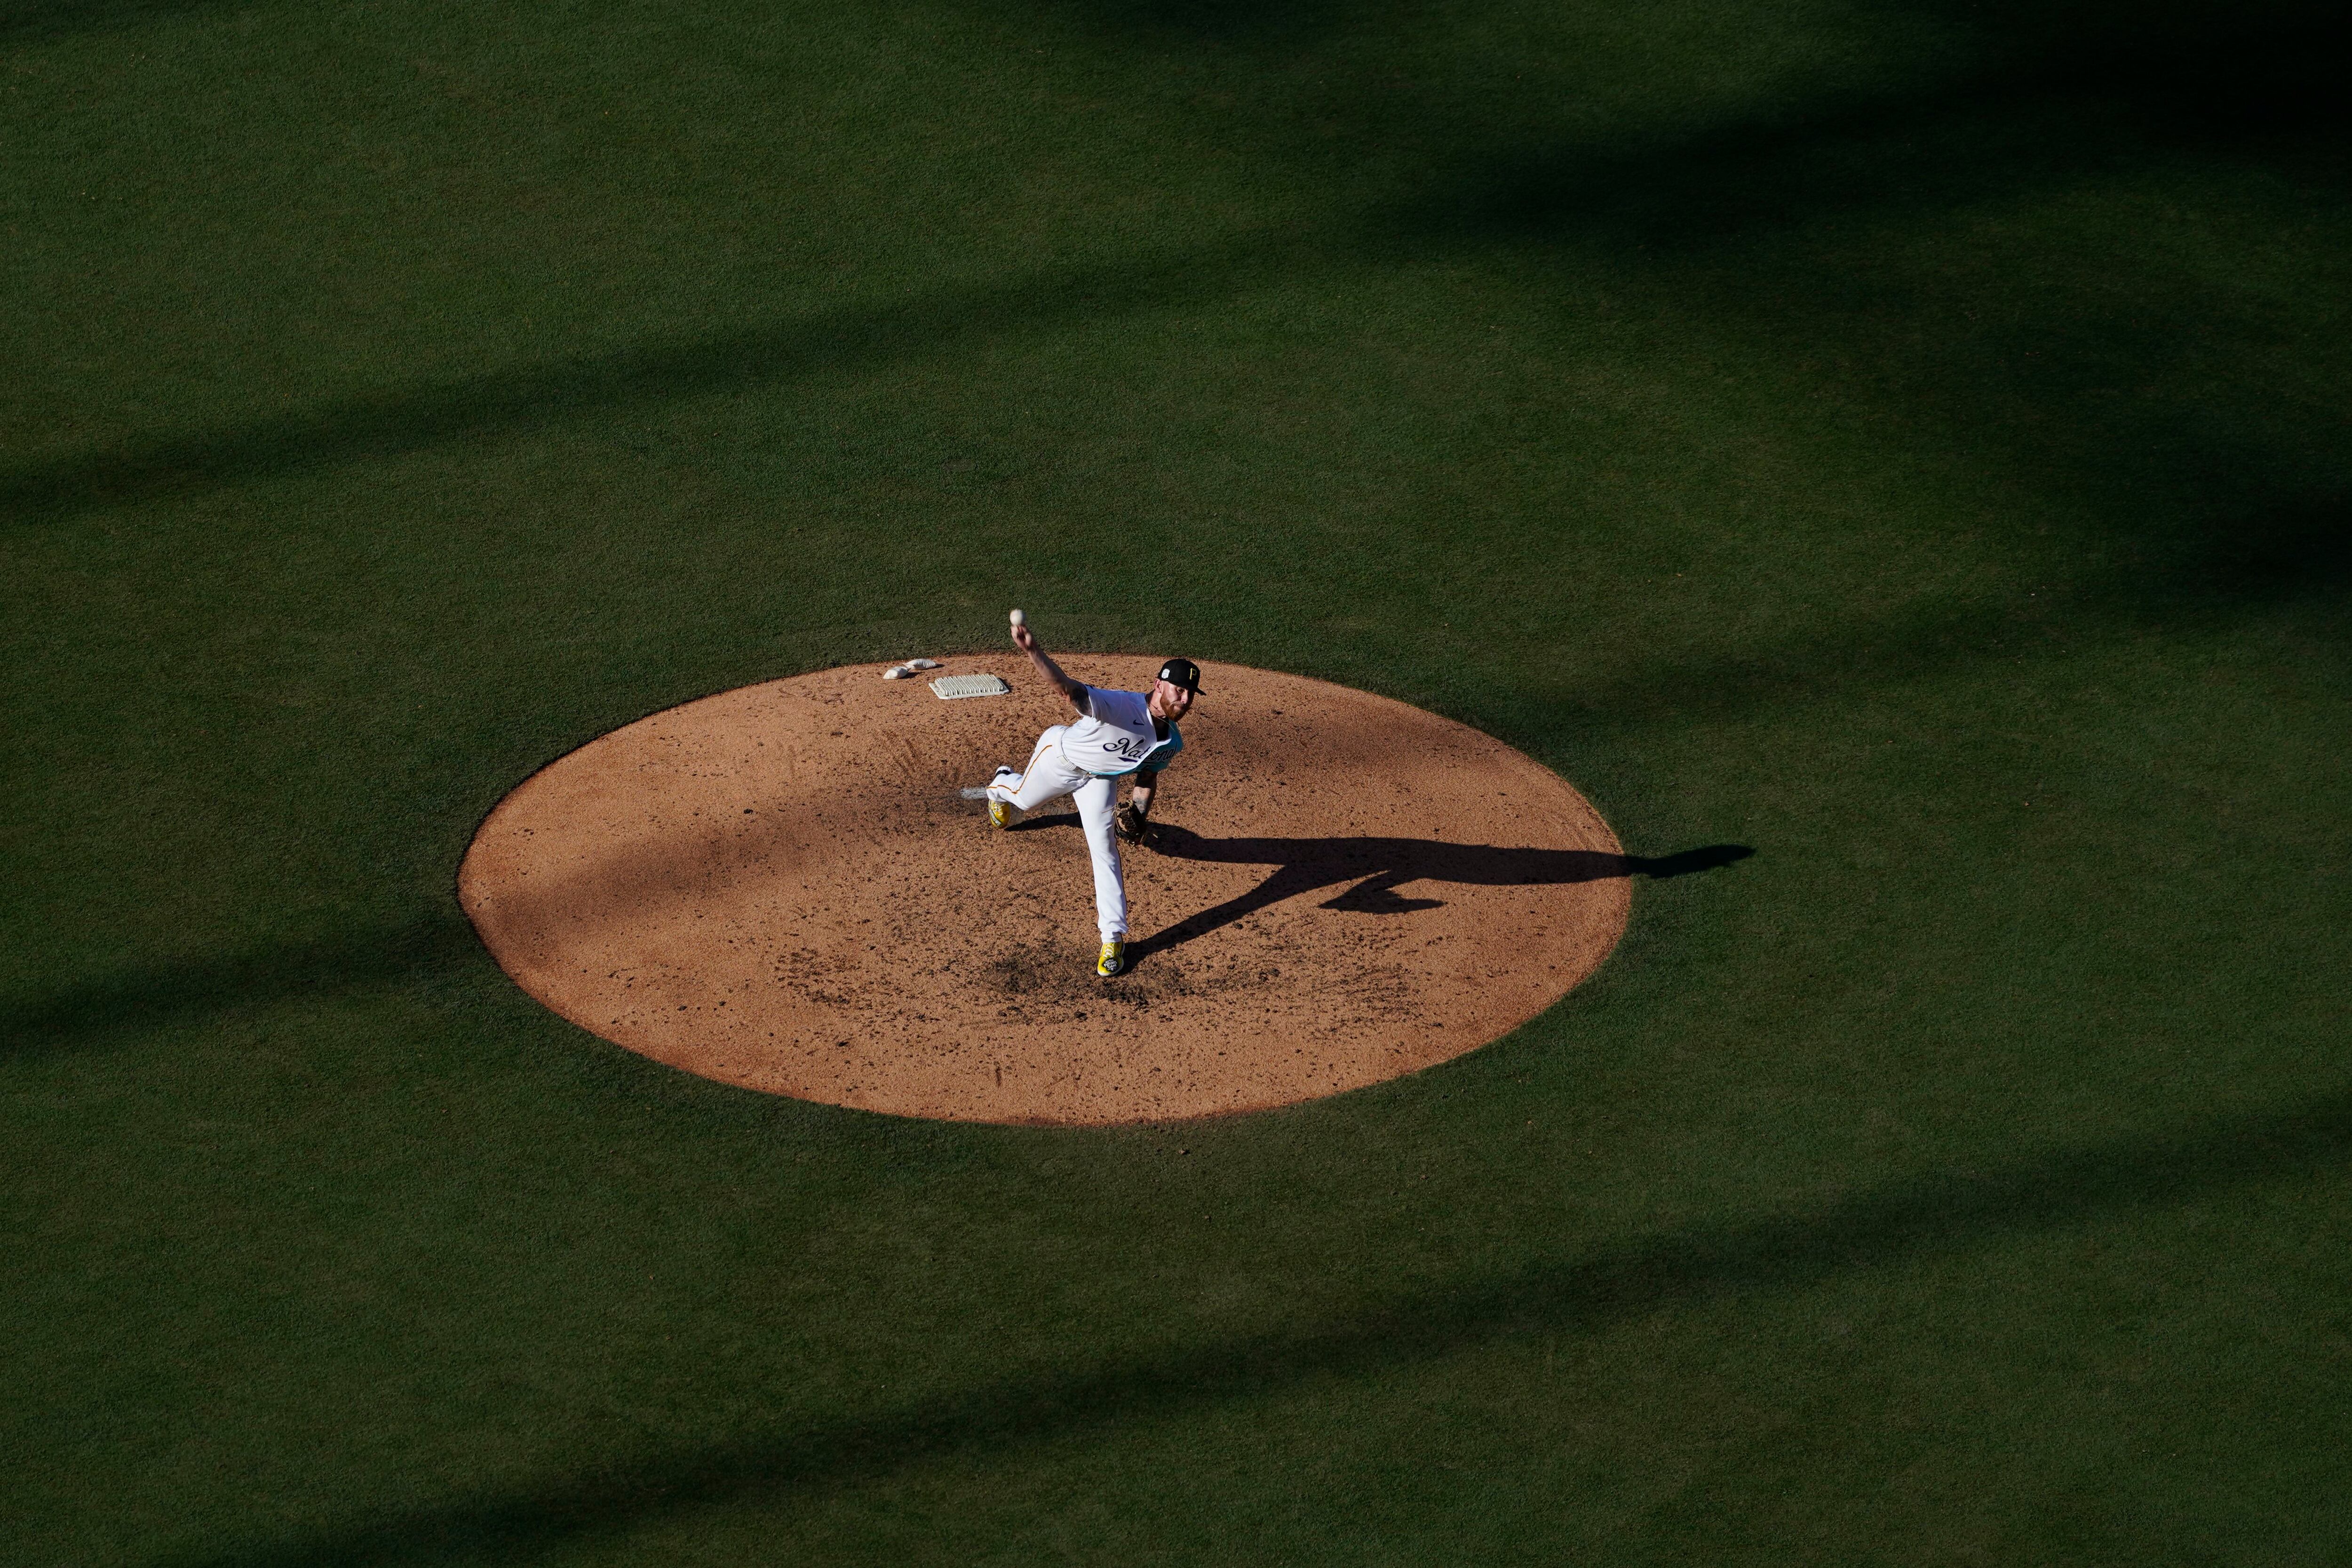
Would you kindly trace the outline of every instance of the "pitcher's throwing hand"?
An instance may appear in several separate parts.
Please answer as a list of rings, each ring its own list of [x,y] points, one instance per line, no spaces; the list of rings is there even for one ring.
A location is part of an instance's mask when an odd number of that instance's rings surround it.
[[[1069,678],[1048,656],[1017,611],[1012,620],[1011,637],[1076,711],[1076,722],[1050,727],[1040,735],[1024,771],[1001,766],[988,789],[990,819],[999,827],[1010,826],[1015,811],[1028,812],[1066,795],[1075,800],[1092,862],[1101,942],[1095,973],[1108,978],[1126,968],[1127,912],[1118,838],[1142,841],[1158,775],[1184,744],[1176,724],[1200,693],[1200,672],[1189,658],[1168,658],[1149,693],[1093,688]],[[1118,778],[1135,774],[1129,805],[1115,812]]]

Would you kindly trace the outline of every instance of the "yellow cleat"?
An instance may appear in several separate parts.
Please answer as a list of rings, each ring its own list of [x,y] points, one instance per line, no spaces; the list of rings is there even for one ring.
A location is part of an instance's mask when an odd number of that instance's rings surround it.
[[[992,824],[998,828],[1010,828],[1014,819],[1014,808],[1004,803],[992,799],[989,803],[988,813]]]
[[[1103,977],[1112,977],[1121,973],[1126,968],[1124,954],[1126,943],[1124,938],[1113,938],[1103,942],[1096,966],[1097,975]]]

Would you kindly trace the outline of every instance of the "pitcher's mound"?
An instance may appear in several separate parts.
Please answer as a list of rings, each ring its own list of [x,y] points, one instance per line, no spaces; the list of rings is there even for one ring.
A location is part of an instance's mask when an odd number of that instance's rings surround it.
[[[630,724],[556,762],[523,784],[482,825],[460,872],[461,902],[497,960],[527,992],[584,1029],[668,1065],[751,1089],[901,1115],[1002,1122],[1095,1124],[1169,1120],[1270,1108],[1380,1082],[1471,1051],[1540,1012],[1602,963],[1628,918],[1627,861],[1599,814],[1559,777],[1488,736],[1395,701],[1307,679],[1207,664],[1181,758],[1162,777],[1151,847],[1124,847],[1135,967],[1108,982],[1091,973],[1097,941],[1086,846],[1066,802],[1005,832],[958,792],[1025,759],[1037,731],[1070,715],[1017,655],[952,658],[941,673],[1003,675],[1013,694],[941,701],[922,679],[884,682],[878,666],[840,668],[715,695]],[[1064,667],[1093,685],[1148,688],[1155,660],[1074,655]]]

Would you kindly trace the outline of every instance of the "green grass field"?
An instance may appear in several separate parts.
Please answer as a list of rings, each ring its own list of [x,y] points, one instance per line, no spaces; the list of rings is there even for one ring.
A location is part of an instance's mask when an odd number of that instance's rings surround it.
[[[1825,0],[874,3],[0,0],[0,530],[6,678],[0,1561],[173,1568],[437,1563],[2324,1564],[2352,1558],[2352,168],[2338,7],[2264,0]],[[1643,855],[1750,845],[1741,864],[1638,887],[1629,936],[1598,977],[1530,1026],[1429,1074],[1285,1113],[1085,1134],[920,1123],[756,1097],[673,1073],[574,1031],[508,984],[456,910],[454,868],[481,815],[536,766],[634,717],[709,692],[845,661],[995,646],[1016,602],[1056,646],[1182,652],[1343,680],[1472,722],[1561,771]]]

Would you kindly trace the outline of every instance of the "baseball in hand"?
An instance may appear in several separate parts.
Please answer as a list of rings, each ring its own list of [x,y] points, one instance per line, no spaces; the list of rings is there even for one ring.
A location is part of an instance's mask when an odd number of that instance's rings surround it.
[[[1025,624],[1025,616],[1022,610],[1015,608],[1010,611],[1009,618],[1011,626],[1018,627]]]

